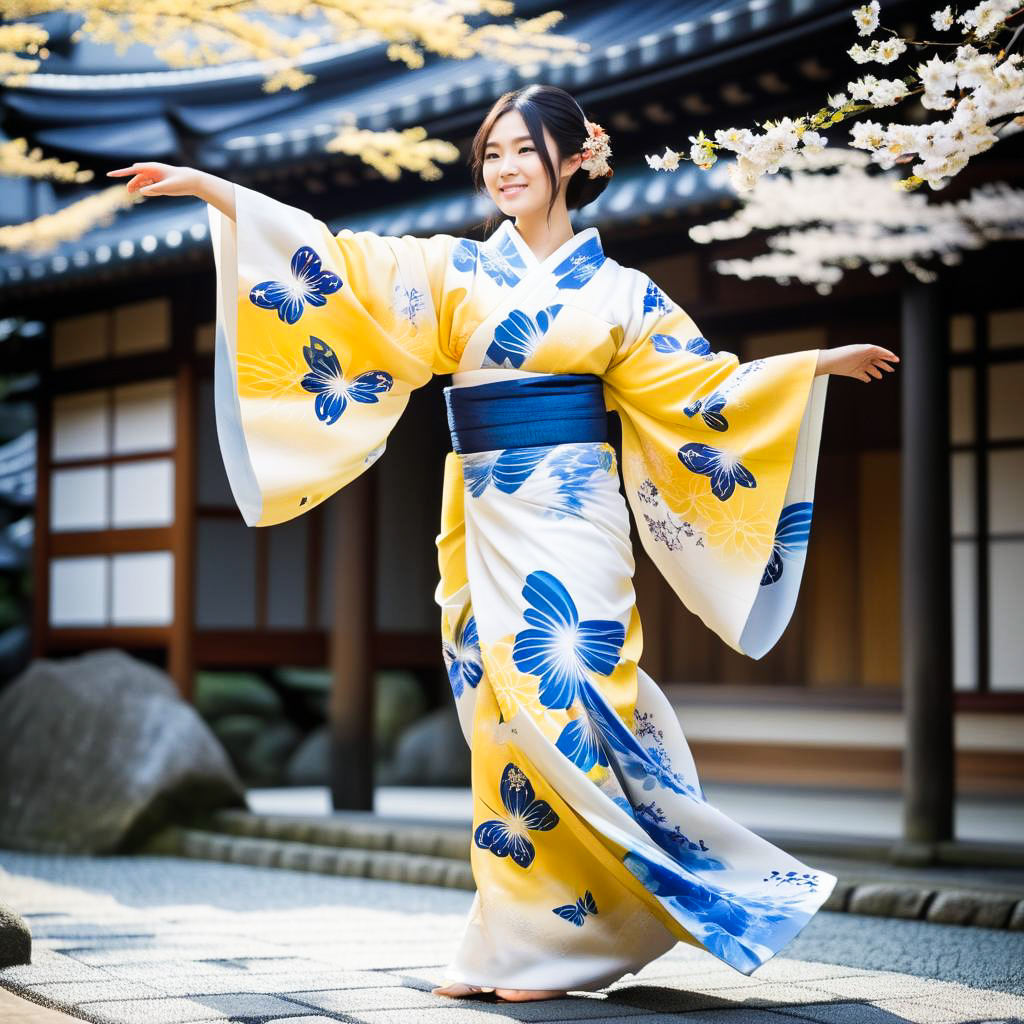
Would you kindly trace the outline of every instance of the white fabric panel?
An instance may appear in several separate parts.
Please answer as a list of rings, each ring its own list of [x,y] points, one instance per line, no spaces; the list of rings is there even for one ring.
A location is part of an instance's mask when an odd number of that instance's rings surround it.
[[[993,535],[1024,532],[1024,447],[989,451],[989,528]]]
[[[53,325],[52,365],[56,368],[102,360],[109,355],[110,339],[110,314],[104,311],[56,320]]]
[[[219,448],[214,401],[214,384],[212,379],[205,379],[199,382],[196,420],[197,440],[197,499],[200,506],[217,506],[234,507],[234,500]]]
[[[108,469],[102,466],[75,468],[52,471],[51,479],[50,528],[55,532],[106,529],[109,524],[108,493]]]
[[[976,532],[976,510],[975,499],[976,477],[976,455],[972,452],[955,452],[951,459],[951,486],[952,492],[951,513],[952,529],[955,534],[970,534]]]
[[[995,349],[1017,347],[1024,345],[1024,309],[1001,310],[989,313],[989,346]]]
[[[197,326],[195,333],[195,351],[198,353],[211,354],[215,351],[216,328],[215,322],[210,323]]]
[[[113,311],[113,352],[117,356],[168,349],[171,341],[170,310],[169,302],[164,296],[150,300],[119,306]]]
[[[1020,665],[1024,664],[1024,634],[1020,622],[1020,610],[1024,600],[1024,540],[994,541],[991,546],[989,603],[991,618],[990,646],[991,690],[996,691],[1024,691]]]
[[[175,424],[174,381],[165,379],[124,386],[114,389],[114,452],[120,454],[153,451],[165,451],[173,448],[175,443]]]
[[[113,494],[112,525],[118,528],[158,527],[171,525],[174,519],[174,464],[170,458],[116,464],[113,468]]]
[[[307,611],[306,586],[309,521],[307,516],[279,525],[268,533],[268,566],[267,625],[273,628],[302,628],[306,625]]]
[[[988,382],[989,394],[988,413],[989,433],[990,439],[1008,439],[1015,440],[1024,439],[1024,407],[1021,402],[1021,396],[1024,391],[1024,361],[1019,362],[999,363],[988,366]]]
[[[255,605],[255,532],[249,529],[238,519],[201,519],[197,526],[196,567],[196,627],[201,628],[253,628],[256,622]]]
[[[173,553],[166,551],[119,553],[112,557],[112,624],[118,626],[169,625],[173,618]]]
[[[56,461],[107,456],[109,452],[109,430],[108,393],[106,389],[58,397],[53,400],[53,426],[51,450],[51,458]]]
[[[953,541],[952,548],[952,573],[954,689],[968,691],[977,689],[977,658],[978,632],[976,588],[977,541]]]
[[[54,558],[50,563],[50,598],[49,622],[52,627],[98,626],[107,625],[108,581],[108,559],[104,556]]]

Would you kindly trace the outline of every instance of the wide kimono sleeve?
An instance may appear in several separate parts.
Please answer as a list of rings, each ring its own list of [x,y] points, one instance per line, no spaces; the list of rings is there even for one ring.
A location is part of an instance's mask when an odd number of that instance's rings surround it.
[[[774,646],[793,615],[809,538],[827,375],[814,376],[820,350],[797,351],[741,363],[733,353],[714,351],[691,318],[644,275],[635,272],[621,342],[604,376],[606,408],[617,413],[621,421],[623,482],[644,548],[684,604],[733,649],[758,659]]]
[[[383,453],[387,438],[408,403],[410,392],[428,381],[434,372],[451,372],[455,365],[448,352],[451,310],[443,281],[455,239],[448,235],[390,237],[345,229],[334,235],[326,225],[305,212],[235,184],[235,221],[208,205],[217,276],[215,399],[218,437],[232,492],[247,524],[261,527],[288,520],[310,509],[365,471]]]

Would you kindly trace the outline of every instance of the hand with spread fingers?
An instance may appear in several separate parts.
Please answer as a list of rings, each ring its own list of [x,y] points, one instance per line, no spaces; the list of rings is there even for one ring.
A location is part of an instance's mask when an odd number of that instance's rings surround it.
[[[132,176],[126,185],[128,192],[139,192],[146,197],[155,196],[196,196],[201,173],[190,167],[182,167],[156,162],[137,162],[128,167],[108,171],[106,176],[117,177]]]
[[[870,382],[870,378],[881,379],[882,375],[880,369],[892,374],[896,369],[889,362],[900,362],[899,357],[884,347],[868,344],[842,346],[834,349],[821,349],[815,375],[829,374],[853,377],[864,382]]]

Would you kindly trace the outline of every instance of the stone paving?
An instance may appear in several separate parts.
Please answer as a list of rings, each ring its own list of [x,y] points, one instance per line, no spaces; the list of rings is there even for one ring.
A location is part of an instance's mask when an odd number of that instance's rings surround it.
[[[33,963],[0,970],[0,988],[97,1024],[197,1024],[208,1021],[297,1024],[343,1021],[388,1024],[494,1024],[496,1017],[517,1021],[600,1021],[606,1024],[644,1019],[702,1024],[827,1024],[1024,1022],[1024,933],[821,912],[785,950],[747,978],[705,952],[682,944],[644,969],[599,992],[576,993],[565,999],[517,1004],[487,998],[455,1001],[430,994],[459,938],[472,894],[459,890],[164,857],[57,857],[0,850],[0,898],[27,919],[33,932]]]

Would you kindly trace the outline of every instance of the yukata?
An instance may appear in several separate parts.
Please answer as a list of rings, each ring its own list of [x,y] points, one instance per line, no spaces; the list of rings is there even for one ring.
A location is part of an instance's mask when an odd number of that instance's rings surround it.
[[[833,891],[835,876],[807,866],[708,803],[676,712],[639,663],[643,639],[635,601],[628,503],[646,552],[685,605],[733,649],[758,659],[774,645],[791,617],[805,560],[827,376],[815,376],[817,349],[746,361],[712,347],[691,318],[646,275],[606,257],[596,228],[581,231],[541,262],[507,219],[483,243],[443,234],[425,238],[332,230],[309,214],[237,185],[235,223],[208,207],[218,278],[215,390],[218,433],[231,488],[247,524],[265,527],[294,518],[328,498],[378,460],[412,390],[443,373],[453,449],[446,457],[438,553],[441,648],[462,730],[471,748],[473,807],[471,862],[477,889],[463,936],[444,976],[471,985],[532,989],[599,990],[685,941],[749,976],[797,935]],[[621,465],[606,433],[608,411],[621,422]]]

